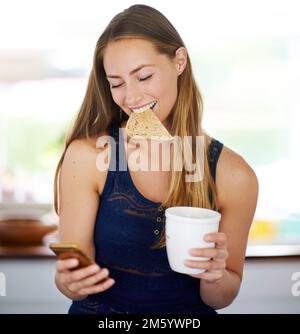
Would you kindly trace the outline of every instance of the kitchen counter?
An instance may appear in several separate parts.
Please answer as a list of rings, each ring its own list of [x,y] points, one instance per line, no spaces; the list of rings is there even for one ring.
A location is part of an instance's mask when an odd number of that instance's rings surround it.
[[[247,247],[246,258],[259,257],[281,257],[296,256],[300,256],[300,245],[275,245],[268,244],[264,245],[250,245]],[[0,258],[26,258],[30,257],[45,258],[54,258],[55,256],[51,250],[48,247],[49,242],[54,242],[56,241],[52,239],[51,241],[49,240],[43,245],[38,246],[22,247],[16,247],[0,246]]]
[[[300,256],[300,243],[299,245],[287,244],[286,245],[282,244],[264,244],[258,245],[260,244],[256,245],[248,245],[246,253],[246,258],[253,257],[271,257],[292,256]]]
[[[53,252],[49,249],[48,245],[53,242],[54,243],[58,241],[58,239],[57,232],[56,232],[49,235],[44,238],[44,244],[39,245],[35,246],[1,246],[0,244],[0,258],[54,258],[55,256]]]
[[[14,247],[4,246],[0,246],[0,257],[3,258],[12,258],[19,257],[19,258],[23,257],[27,258],[28,257],[40,257],[38,258],[45,257],[49,257],[51,258],[55,256],[51,250],[46,246],[44,245],[40,245],[42,246]]]

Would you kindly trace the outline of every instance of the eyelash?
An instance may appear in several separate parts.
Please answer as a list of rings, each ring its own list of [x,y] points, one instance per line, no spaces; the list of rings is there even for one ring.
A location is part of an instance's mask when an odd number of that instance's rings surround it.
[[[152,76],[152,74],[144,78],[139,79],[139,81],[144,81],[151,78]],[[120,87],[122,84],[119,85],[111,86],[111,89]]]

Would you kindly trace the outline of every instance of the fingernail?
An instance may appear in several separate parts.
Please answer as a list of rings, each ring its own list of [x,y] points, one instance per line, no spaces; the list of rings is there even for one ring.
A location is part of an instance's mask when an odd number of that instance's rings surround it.
[[[212,241],[212,237],[208,236],[206,236],[205,239],[205,241]]]
[[[78,264],[78,260],[77,259],[73,259],[70,261],[70,265],[73,266],[79,265]]]
[[[96,265],[95,265],[91,267],[91,272],[97,272],[99,269],[100,268]]]

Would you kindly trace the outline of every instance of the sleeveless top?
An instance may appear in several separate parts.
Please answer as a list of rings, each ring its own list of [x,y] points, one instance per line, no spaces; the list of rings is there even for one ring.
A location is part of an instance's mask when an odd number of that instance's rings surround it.
[[[125,152],[123,140],[119,140],[119,129],[117,124],[112,123],[109,128],[109,135],[114,138],[116,145],[111,145],[111,155],[110,166],[104,188],[100,198],[99,208],[96,218],[94,231],[95,259],[99,266],[108,268],[111,278],[115,278],[115,284],[107,290],[101,293],[90,295],[85,299],[73,302],[69,310],[70,314],[88,313],[103,314],[130,313],[137,314],[190,314],[217,313],[213,309],[204,303],[200,296],[200,280],[189,276],[172,271],[168,262],[166,248],[154,249],[152,247],[164,231],[165,209],[160,203],[151,201],[140,193],[135,186],[129,172],[125,154],[119,155],[119,151]],[[213,138],[208,151],[211,176],[215,179],[217,161],[224,145],[217,140]],[[126,171],[119,168],[119,161],[121,166],[125,167]]]

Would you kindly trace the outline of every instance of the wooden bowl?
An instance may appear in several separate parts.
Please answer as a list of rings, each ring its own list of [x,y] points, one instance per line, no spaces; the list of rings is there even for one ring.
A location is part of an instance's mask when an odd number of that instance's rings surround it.
[[[42,245],[44,237],[51,232],[57,230],[57,225],[55,224],[47,225],[38,220],[32,220],[17,219],[13,220],[4,220],[0,221],[0,246],[29,246]]]

